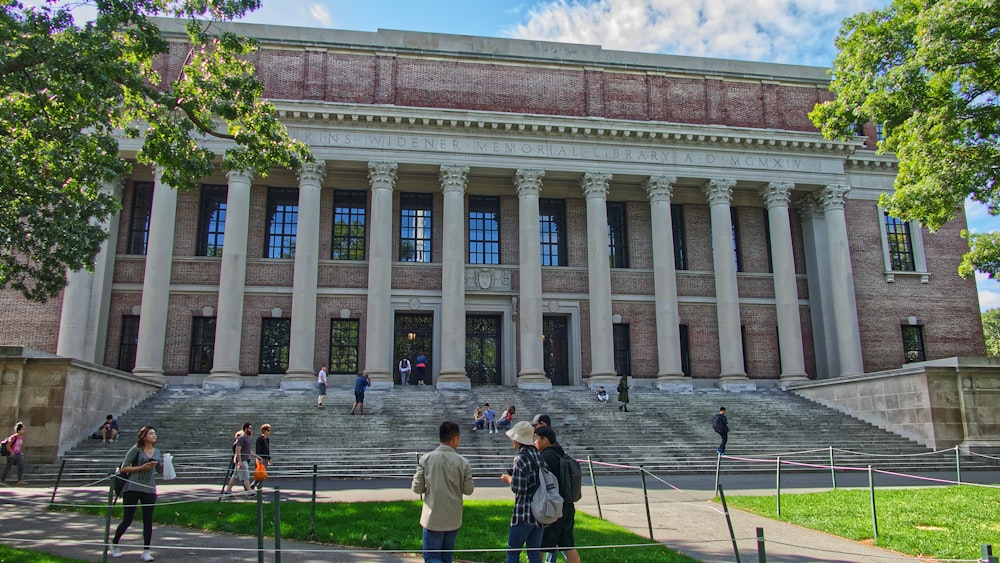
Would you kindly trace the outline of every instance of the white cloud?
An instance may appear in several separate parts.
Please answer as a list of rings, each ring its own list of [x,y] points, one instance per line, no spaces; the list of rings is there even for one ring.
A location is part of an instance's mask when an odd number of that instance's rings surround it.
[[[329,10],[324,5],[315,3],[310,5],[309,11],[311,16],[321,25],[324,27],[330,27],[333,21]]]
[[[982,290],[979,291],[979,296],[980,308],[982,312],[993,309],[1000,308],[1000,291]]]
[[[842,0],[838,2],[808,2],[804,0],[599,0],[588,2],[568,0],[545,0],[531,9],[526,22],[506,32],[516,38],[592,44],[612,49],[828,66],[834,54],[833,40],[843,18],[857,12],[885,6],[888,0]]]

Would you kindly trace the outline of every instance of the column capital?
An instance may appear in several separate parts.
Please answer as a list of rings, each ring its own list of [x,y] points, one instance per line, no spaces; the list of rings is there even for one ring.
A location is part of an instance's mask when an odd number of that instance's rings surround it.
[[[780,206],[787,207],[790,202],[791,193],[794,188],[794,183],[790,182],[771,182],[760,188],[760,193],[767,208],[778,207]]]
[[[651,176],[642,184],[647,193],[650,202],[657,202],[664,201],[669,203],[672,197],[672,193],[673,187],[676,182],[677,178],[673,176]]]
[[[519,197],[530,195],[538,196],[541,191],[542,187],[542,179],[545,175],[545,171],[541,169],[517,169],[515,176],[515,186]]]
[[[442,190],[444,192],[457,192],[463,195],[467,186],[469,166],[465,165],[441,165],[439,174]]]
[[[303,164],[298,171],[297,175],[301,186],[319,187],[321,185],[326,173],[326,162],[323,160],[316,160],[315,162]]]
[[[840,184],[826,185],[821,191],[816,194],[816,198],[820,206],[824,212],[837,209],[843,209],[847,193],[851,190],[850,186]]]
[[[154,182],[158,184],[162,182],[162,179],[166,171],[165,168],[158,164],[154,164],[152,167],[152,173],[154,178]]]
[[[237,183],[251,184],[253,177],[253,173],[249,170],[232,170],[226,173],[227,178],[230,184]]]
[[[607,199],[607,195],[609,190],[609,183],[613,174],[601,172],[586,172],[582,180],[581,185],[587,200],[594,198]]]
[[[822,218],[822,212],[818,201],[814,194],[808,194],[796,202],[794,206],[803,221],[807,221],[816,218]]]
[[[736,183],[735,179],[714,178],[707,181],[702,188],[708,200],[710,205],[719,205],[717,204],[729,205],[731,200],[732,190]]]
[[[370,187],[372,190],[383,189],[392,190],[395,184],[398,165],[394,162],[376,161],[368,161]]]

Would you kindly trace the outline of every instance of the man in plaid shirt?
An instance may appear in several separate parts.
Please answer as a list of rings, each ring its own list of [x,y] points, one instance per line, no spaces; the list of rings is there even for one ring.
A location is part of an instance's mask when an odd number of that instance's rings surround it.
[[[544,527],[536,521],[531,512],[530,503],[535,492],[540,487],[539,471],[542,461],[540,454],[534,446],[534,431],[529,421],[520,421],[505,433],[511,440],[514,448],[519,452],[514,456],[513,467],[500,477],[510,486],[515,495],[515,499],[507,546],[506,563],[519,563],[522,546],[527,547],[528,563],[542,563],[540,548]]]

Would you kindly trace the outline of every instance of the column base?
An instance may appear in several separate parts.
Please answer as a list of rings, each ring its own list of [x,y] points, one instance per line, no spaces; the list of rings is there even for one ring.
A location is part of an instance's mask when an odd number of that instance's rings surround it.
[[[131,373],[135,376],[164,386],[166,380],[162,369],[148,368],[134,368]]]
[[[369,389],[378,391],[391,390],[394,388],[394,383],[392,373],[388,371],[374,370],[366,370],[370,380]],[[414,376],[411,372],[411,378]]]
[[[242,387],[242,377],[238,371],[224,369],[222,370],[213,370],[210,374],[204,381],[202,385],[203,389],[207,390],[222,389],[238,389]]]
[[[589,378],[584,380],[585,385],[592,391],[596,392],[600,386],[605,386],[605,390],[612,391],[616,388],[620,377],[615,374],[596,374],[592,373]]]
[[[518,374],[517,385],[518,389],[535,390],[552,390],[552,385],[551,380],[541,371],[523,371]]]
[[[435,387],[439,389],[462,389],[466,390],[471,389],[471,383],[464,370],[441,370],[438,377]]]
[[[790,383],[806,381],[810,380],[807,373],[803,372],[797,373],[782,373],[779,380],[782,385]]]
[[[757,388],[756,384],[744,374],[728,374],[720,375],[720,379],[716,386],[726,391],[736,392],[755,391]]]
[[[688,394],[693,392],[693,382],[681,373],[679,374],[664,374],[658,375],[654,385],[657,390],[673,393],[677,393]]]
[[[285,391],[292,390],[297,390],[314,389],[316,386],[316,375],[309,370],[299,369],[288,369],[280,382],[280,388]]]

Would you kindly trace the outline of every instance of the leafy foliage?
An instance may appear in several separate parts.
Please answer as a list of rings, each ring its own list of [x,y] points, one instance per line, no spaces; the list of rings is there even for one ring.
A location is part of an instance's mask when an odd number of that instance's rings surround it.
[[[907,220],[918,220],[934,232],[955,216],[968,197],[985,204],[992,215],[1000,213],[1000,187],[997,182],[1000,171],[1000,13],[995,0],[894,0],[888,8],[861,13],[845,20],[836,42],[839,52],[833,63],[831,89],[837,98],[817,106],[809,116],[827,138],[850,138],[855,123],[873,122],[883,124],[885,139],[879,142],[879,151],[893,151],[900,162],[893,195],[883,194],[879,202],[894,216]],[[978,269],[994,277],[1000,274],[1000,254],[995,240],[969,237],[972,252],[965,255],[961,275],[968,276]]]
[[[986,346],[986,352],[988,357],[1000,358],[1000,309],[991,309],[981,314]]]
[[[312,158],[304,145],[290,138],[271,104],[261,99],[263,86],[245,57],[257,47],[254,40],[215,30],[219,21],[237,18],[259,7],[260,0],[100,0],[93,20],[78,25],[68,7],[51,2],[35,8],[9,0],[0,5],[0,144],[4,146],[0,159],[0,286],[17,290],[29,299],[43,301],[57,294],[66,284],[65,270],[91,269],[106,233],[100,224],[118,212],[120,204],[100,187],[128,173],[130,165],[119,153],[119,138],[142,138],[142,147],[134,157],[138,163],[158,166],[163,182],[178,189],[189,189],[212,170],[218,156],[205,143],[210,138],[228,144],[221,161],[222,170],[248,170],[265,176],[270,166],[295,167]],[[188,51],[183,70],[177,77],[162,77],[156,72],[156,60],[171,48],[153,19],[154,15],[187,18]]]

